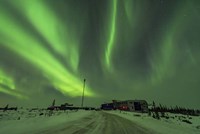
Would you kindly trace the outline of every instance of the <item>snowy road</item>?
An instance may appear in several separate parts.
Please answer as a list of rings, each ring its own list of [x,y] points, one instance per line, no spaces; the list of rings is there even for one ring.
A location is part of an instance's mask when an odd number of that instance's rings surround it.
[[[111,113],[101,112],[102,111],[96,112],[94,111],[88,116],[81,118],[78,120],[58,125],[59,126],[51,127],[50,129],[46,130],[42,130],[34,134],[37,134],[82,134],[155,134],[155,132],[151,131],[140,126],[139,126],[133,122],[123,118],[116,115],[110,114]]]

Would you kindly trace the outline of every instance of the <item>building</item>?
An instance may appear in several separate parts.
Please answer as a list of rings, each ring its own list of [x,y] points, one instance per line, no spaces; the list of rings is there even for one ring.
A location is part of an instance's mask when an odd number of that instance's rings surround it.
[[[79,109],[77,107],[73,107],[73,104],[66,103],[62,104],[59,106],[55,106],[55,100],[54,98],[52,105],[46,109],[49,110],[68,110]]]
[[[112,103],[105,103],[101,105],[101,109],[106,110],[116,110],[116,109],[125,111],[129,111],[144,112],[148,112],[148,103],[144,100],[126,100],[122,101],[115,100],[114,99]]]
[[[101,105],[101,109],[106,110],[113,110],[114,108],[114,107],[113,103],[105,103]]]

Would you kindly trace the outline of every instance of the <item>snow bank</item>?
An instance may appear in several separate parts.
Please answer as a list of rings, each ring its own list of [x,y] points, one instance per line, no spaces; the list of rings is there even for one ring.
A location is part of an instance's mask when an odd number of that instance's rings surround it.
[[[163,118],[162,118],[159,120],[155,119],[150,116],[147,115],[149,114],[143,113],[124,112],[116,111],[106,111],[109,113],[114,114],[132,121],[144,127],[152,130],[162,134],[200,134],[200,127],[198,130],[197,126],[200,126],[200,116],[189,116],[191,117],[184,116],[180,114],[174,114],[168,113],[170,118],[169,119]],[[181,121],[179,118],[183,118],[188,120],[193,123],[191,124],[189,124]]]
[[[19,114],[19,111],[17,112],[12,111],[14,112],[3,113],[3,114],[0,112],[1,116],[2,119],[0,121],[0,133],[3,134],[15,134],[30,133],[34,133],[41,130],[50,128],[50,127],[65,123],[69,123],[70,122],[81,118],[87,116],[92,113],[89,111],[84,111],[80,110],[78,111],[61,111],[53,112],[55,113],[51,116],[46,116],[45,114],[40,116],[40,113],[42,113],[38,111],[32,112],[25,112],[21,111],[23,114]],[[16,120],[18,119],[20,115],[21,115],[20,120]],[[2,116],[4,117],[3,119]]]

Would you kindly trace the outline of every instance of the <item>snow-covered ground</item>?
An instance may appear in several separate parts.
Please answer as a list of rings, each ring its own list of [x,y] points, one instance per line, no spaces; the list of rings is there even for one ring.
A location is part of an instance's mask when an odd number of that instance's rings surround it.
[[[123,129],[120,133],[126,133],[130,132],[132,134],[135,129],[138,133],[147,134],[145,133],[156,132],[162,134],[200,134],[200,116],[188,116],[179,114],[175,114],[167,113],[170,119],[162,118],[159,120],[153,118],[146,113],[139,113],[114,111],[87,111],[83,110],[73,111],[75,110],[69,111],[54,111],[52,115],[53,116],[49,116],[49,111],[45,110],[33,110],[21,109],[17,111],[5,111],[7,112],[0,111],[0,134],[24,134],[28,133],[33,134],[65,133],[89,133],[94,134],[92,133],[99,134],[104,133],[109,134],[114,132],[116,133]],[[185,123],[181,120],[189,120],[192,124]],[[131,121],[124,120],[126,119]]]
[[[125,118],[134,122],[141,126],[155,131],[156,132],[163,134],[200,134],[200,116],[188,116],[180,114],[177,114],[167,113],[170,118],[169,119],[163,118],[162,118],[159,120],[153,118],[147,115],[149,114],[145,113],[137,113],[120,111],[116,110],[117,111],[106,111],[109,113]],[[188,124],[188,123],[181,121],[183,120],[188,120],[193,123],[192,124]]]
[[[33,133],[37,132],[40,130],[47,129],[64,123],[68,123],[81,118],[87,116],[92,113],[89,111],[85,111],[81,110],[77,111],[54,111],[53,115],[52,116],[44,115],[49,113],[49,111],[43,110],[38,111],[38,110],[33,111],[25,110],[21,110],[17,111],[8,111],[4,112],[0,111],[0,134],[14,134]]]

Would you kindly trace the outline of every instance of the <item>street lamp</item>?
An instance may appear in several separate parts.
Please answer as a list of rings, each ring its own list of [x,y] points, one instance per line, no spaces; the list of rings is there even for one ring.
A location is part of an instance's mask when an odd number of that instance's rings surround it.
[[[83,107],[84,99],[84,95],[85,85],[86,79],[84,79],[83,87],[82,100],[81,107]]]

